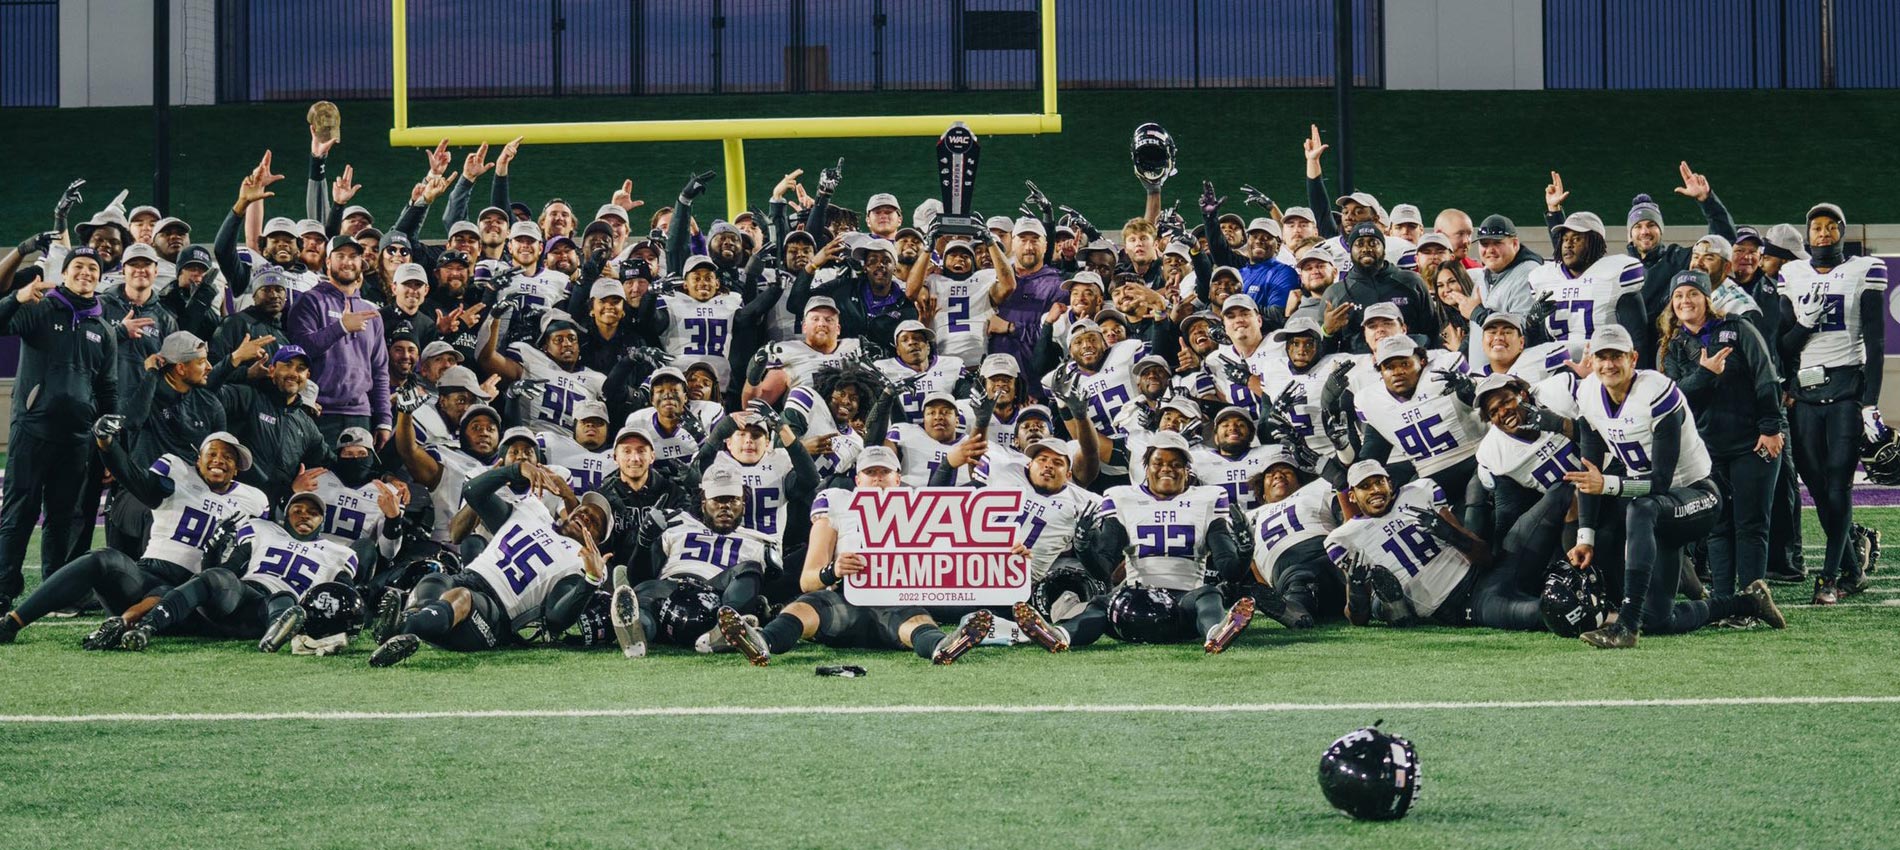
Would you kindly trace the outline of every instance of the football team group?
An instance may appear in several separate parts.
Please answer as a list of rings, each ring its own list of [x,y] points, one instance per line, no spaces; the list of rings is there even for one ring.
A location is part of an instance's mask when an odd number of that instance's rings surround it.
[[[628,181],[601,187],[606,203],[516,202],[519,140],[496,151],[432,149],[405,205],[380,225],[336,147],[335,114],[315,111],[300,219],[265,152],[216,225],[117,200],[88,215],[80,179],[52,203],[53,227],[0,256],[0,331],[22,342],[0,512],[0,645],[43,618],[103,609],[83,648],[138,651],[170,634],[242,639],[269,653],[336,654],[367,630],[370,666],[392,666],[420,650],[483,651],[550,642],[641,655],[657,644],[769,662],[812,643],[902,650],[947,665],[979,646],[1027,643],[1060,653],[1098,641],[1197,642],[1220,654],[1261,617],[1286,629],[1423,623],[1552,632],[1606,649],[1706,627],[1786,627],[1766,582],[1811,582],[1817,606],[1865,589],[1879,541],[1851,517],[1857,463],[1883,481],[1900,471],[1900,443],[1878,415],[1888,272],[1879,259],[1848,255],[1844,209],[1818,202],[1793,224],[1737,227],[1703,175],[1680,163],[1674,194],[1699,207],[1709,233],[1686,246],[1663,241],[1663,203],[1641,194],[1615,217],[1565,209],[1566,184],[1553,172],[1541,202],[1553,257],[1543,258],[1500,211],[1437,211],[1326,190],[1318,129],[1304,142],[1305,197],[1287,206],[1243,185],[1239,204],[1202,182],[1190,220],[1161,201],[1176,155],[1165,129],[1144,124],[1132,147],[1146,208],[1106,230],[1029,183],[1018,215],[970,218],[934,199],[906,206],[871,181],[848,197],[849,163],[785,174],[764,206],[722,221],[696,208],[714,174],[693,174],[668,206],[648,208]],[[1023,492],[1015,547],[1034,577],[1029,600],[1004,608],[862,607],[842,589],[867,564],[854,490],[998,486]],[[1827,553],[1811,577],[1801,558],[1800,484],[1816,506]],[[26,595],[21,562],[39,525],[44,579]],[[90,549],[101,515],[107,546]]]

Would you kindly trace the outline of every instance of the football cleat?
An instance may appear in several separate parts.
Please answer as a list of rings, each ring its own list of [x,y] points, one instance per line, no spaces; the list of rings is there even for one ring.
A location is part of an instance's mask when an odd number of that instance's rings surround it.
[[[1229,609],[1225,618],[1207,633],[1204,648],[1207,654],[1218,654],[1224,651],[1250,623],[1253,617],[1255,607],[1253,597],[1243,597]]]
[[[765,666],[769,663],[770,653],[767,647],[765,637],[754,619],[742,616],[730,606],[723,606],[717,611],[718,621],[717,632],[728,647],[742,653],[753,666]]]
[[[644,628],[641,621],[637,597],[632,588],[625,583],[625,565],[615,567],[614,579],[615,583],[610,602],[610,620],[616,639],[626,658],[640,658],[646,654],[646,640]]]
[[[274,653],[301,632],[309,614],[301,605],[291,605],[278,615],[268,626],[265,634],[258,643],[259,652]]]
[[[419,648],[421,639],[411,634],[398,634],[381,643],[372,653],[368,663],[373,667],[388,667],[398,663],[413,655]]]
[[[154,635],[153,629],[146,622],[141,622],[126,628],[119,641],[120,648],[136,652],[141,652],[146,649]]]
[[[1862,526],[1866,540],[1864,552],[1865,556],[1865,564],[1864,571],[1870,575],[1876,573],[1881,555],[1881,532],[1877,529]]]
[[[1032,605],[1026,602],[1018,602],[1013,607],[1014,619],[1024,635],[1053,654],[1069,650],[1070,638],[1066,630],[1052,625],[1039,614]]]
[[[1314,623],[1310,613],[1300,606],[1289,602],[1278,590],[1269,585],[1260,584],[1251,589],[1256,613],[1264,615],[1289,629],[1303,629],[1313,627]]]
[[[1373,565],[1368,576],[1372,592],[1381,602],[1392,605],[1406,600],[1403,587],[1396,575],[1391,570],[1379,565]]]
[[[1766,574],[1766,580],[1773,584],[1803,584],[1807,582],[1808,576],[1805,570],[1794,568],[1790,564],[1790,569],[1783,571],[1769,570]]]
[[[1817,577],[1815,581],[1814,590],[1809,604],[1825,606],[1836,605],[1839,601],[1839,594],[1835,581],[1824,577]]]
[[[115,616],[107,619],[82,639],[81,645],[83,649],[90,651],[104,650],[118,647],[126,628],[123,618]]]
[[[1746,587],[1743,593],[1753,599],[1756,605],[1755,616],[1775,629],[1785,629],[1787,624],[1784,616],[1775,604],[1769,585],[1763,580],[1758,579]]]
[[[1620,623],[1614,623],[1596,630],[1586,632],[1581,635],[1581,640],[1597,648],[1611,649],[1620,648],[1630,648],[1636,645],[1637,637],[1635,632]]]
[[[980,609],[942,641],[933,651],[931,659],[933,664],[949,665],[980,643],[990,632],[993,622],[993,617],[987,609]]]
[[[0,610],[0,644],[7,644],[15,642],[18,634],[22,627],[7,611]]]
[[[379,647],[396,633],[404,605],[405,594],[399,591],[393,591],[385,594],[375,616],[369,625],[369,630],[372,641]]]

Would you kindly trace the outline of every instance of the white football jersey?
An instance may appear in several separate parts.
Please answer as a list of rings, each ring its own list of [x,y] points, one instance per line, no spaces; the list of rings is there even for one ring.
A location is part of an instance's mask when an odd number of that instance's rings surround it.
[[[673,365],[684,373],[693,364],[705,363],[714,371],[720,387],[730,386],[731,373],[731,344],[735,333],[734,318],[743,304],[741,295],[731,292],[722,293],[702,303],[683,292],[673,292],[660,296],[659,308],[666,312],[666,328],[662,335],[660,347],[674,355]]]
[[[1016,542],[1030,550],[1031,579],[1040,580],[1045,576],[1058,558],[1074,549],[1076,529],[1079,517],[1099,511],[1102,498],[1072,483],[1054,493],[1044,494],[1026,479],[1024,467],[1018,463],[992,467],[989,486],[1016,489],[1023,493],[1022,511],[1017,519],[1019,527]]]
[[[954,356],[935,356],[923,370],[917,370],[895,357],[878,360],[873,366],[893,382],[915,380],[913,387],[899,395],[898,403],[906,419],[912,422],[921,421],[924,399],[932,392],[942,392],[955,395],[965,362]]]
[[[1477,456],[1480,480],[1487,489],[1495,489],[1497,479],[1506,478],[1536,492],[1543,493],[1562,482],[1566,473],[1581,471],[1580,454],[1575,442],[1561,433],[1532,432],[1528,435],[1509,434],[1492,425],[1481,442]],[[1574,420],[1580,416],[1572,388],[1580,380],[1567,370],[1532,387],[1531,392],[1536,403],[1556,414]]]
[[[797,321],[788,306],[792,288],[796,276],[786,271],[773,269],[763,269],[760,285],[761,289],[766,288],[769,284],[771,276],[777,275],[781,285],[780,296],[773,308],[767,311],[765,322],[767,339],[776,342],[784,342],[798,339]]]
[[[938,309],[932,321],[938,353],[957,358],[966,363],[977,363],[986,355],[989,337],[987,320],[996,312],[989,293],[997,278],[993,269],[978,269],[962,280],[954,280],[942,274],[932,274],[926,278],[925,284],[937,299]]]
[[[767,369],[784,369],[788,386],[793,388],[805,386],[819,369],[840,365],[846,358],[857,355],[861,349],[860,341],[855,338],[840,338],[830,353],[819,352],[812,348],[801,339],[776,344],[774,356],[768,357]]]
[[[1399,460],[1397,453],[1412,461],[1419,476],[1428,476],[1473,456],[1484,435],[1485,425],[1479,415],[1451,392],[1441,377],[1429,372],[1422,376],[1410,399],[1399,399],[1383,386],[1354,395],[1359,419],[1386,439],[1396,452],[1387,463]]]
[[[1088,374],[1075,362],[1067,362],[1043,377],[1042,386],[1052,388],[1059,373],[1079,377],[1078,390],[1088,403],[1090,420],[1100,434],[1118,436],[1116,421],[1121,409],[1130,402],[1135,393],[1133,364],[1147,353],[1146,341],[1137,339],[1127,339],[1109,348],[1100,369]]]
[[[900,459],[902,479],[907,487],[927,487],[931,475],[963,438],[960,432],[948,442],[939,442],[920,426],[908,423],[899,423],[890,428],[886,438],[896,449]],[[967,484],[970,480],[971,468],[968,464],[958,469],[955,485]]]
[[[1202,363],[1202,372],[1206,374],[1222,400],[1228,404],[1242,407],[1257,416],[1259,409],[1259,402],[1249,384],[1232,381],[1227,374],[1227,363],[1242,363],[1251,376],[1264,376],[1274,356],[1273,350],[1263,341],[1250,355],[1242,355],[1233,344],[1222,345],[1204,359]]]
[[[1537,385],[1558,372],[1576,374],[1566,365],[1572,360],[1569,344],[1560,340],[1528,347],[1523,350],[1518,357],[1503,373],[1524,379],[1528,384]],[[1485,361],[1476,373],[1482,377],[1497,373],[1489,361]]]
[[[1802,347],[1798,369],[1861,366],[1866,361],[1861,321],[1861,294],[1868,291],[1883,292],[1887,290],[1887,270],[1883,262],[1871,257],[1855,257],[1821,275],[1808,261],[1793,261],[1783,267],[1781,292],[1795,303],[1796,311],[1805,301],[1818,300],[1823,303],[1814,333]]]
[[[577,495],[599,489],[605,481],[617,474],[618,468],[610,449],[595,451],[586,449],[570,436],[546,432],[537,432],[536,440],[549,463],[567,469],[567,482]]]
[[[628,416],[625,425],[642,424],[655,439],[653,446],[655,460],[675,460],[690,461],[699,449],[699,442],[688,430],[683,421],[680,426],[669,430],[660,423],[657,410],[649,407],[637,410]]]
[[[459,436],[457,430],[450,427],[441,413],[433,403],[417,409],[410,414],[411,421],[418,444],[424,446],[436,446],[459,447]]]
[[[346,485],[334,473],[326,471],[316,478],[316,492],[325,501],[326,509],[320,533],[324,538],[347,546],[361,539],[378,539],[386,519],[378,506],[378,482],[373,480],[353,488]]]
[[[441,467],[440,481],[430,492],[434,515],[432,539],[441,544],[452,544],[451,521],[462,504],[462,490],[467,481],[487,470],[490,466],[459,450],[442,447],[428,447],[424,449]]]
[[[1551,261],[1532,271],[1529,280],[1533,293],[1540,299],[1547,299],[1555,302],[1555,311],[1548,321],[1554,336],[1568,341],[1571,354],[1580,358],[1590,335],[1599,327],[1617,324],[1617,305],[1622,296],[1642,293],[1645,271],[1640,259],[1621,253],[1611,253],[1600,259],[1575,278],[1559,261]],[[1645,312],[1655,313],[1660,305],[1645,305]]]
[[[1144,484],[1116,486],[1108,490],[1098,510],[1102,519],[1117,518],[1127,532],[1130,547],[1125,580],[1170,590],[1191,590],[1203,584],[1203,563],[1209,551],[1207,530],[1214,521],[1227,517],[1228,503],[1223,489],[1196,485],[1169,499],[1156,498]]]
[[[564,369],[539,349],[526,342],[515,342],[508,347],[508,356],[521,364],[526,379],[542,383],[519,407],[525,425],[537,431],[571,434],[575,426],[574,406],[583,401],[602,402],[605,376],[598,372],[584,367],[571,372]]]
[[[1237,458],[1227,456],[1210,445],[1193,447],[1190,454],[1193,471],[1199,483],[1224,489],[1228,502],[1240,505],[1246,511],[1260,505],[1260,500],[1249,485],[1250,479],[1264,472],[1270,459],[1277,453],[1274,448],[1261,445],[1251,445]]]
[[[287,593],[300,598],[315,585],[334,581],[349,582],[355,578],[359,569],[358,558],[348,545],[322,536],[307,541],[295,539],[281,524],[260,519],[244,524],[235,539],[237,543],[249,543],[251,547],[250,559],[242,580],[259,586],[268,594]]]
[[[200,476],[192,463],[168,452],[153,461],[149,471],[173,481],[173,493],[152,509],[151,534],[141,557],[173,563],[194,574],[201,571],[204,548],[212,531],[221,520],[235,513],[249,518],[262,516],[269,508],[268,498],[254,486],[231,481],[222,492],[213,490]]]
[[[749,465],[741,463],[728,451],[720,450],[706,471],[707,475],[724,468],[738,476],[747,489],[746,502],[742,526],[759,533],[781,545],[786,524],[787,491],[792,469],[790,454],[785,448],[768,450],[756,463]]]
[[[1578,385],[1576,399],[1583,418],[1608,446],[1612,454],[1623,462],[1627,476],[1648,477],[1652,470],[1655,422],[1677,410],[1683,412],[1678,458],[1668,489],[1683,487],[1705,479],[1711,474],[1712,463],[1696,425],[1694,415],[1676,384],[1662,373],[1638,369],[1623,404],[1613,404],[1600,380],[1593,374]],[[1601,467],[1609,458],[1590,458]]]
[[[1383,384],[1383,378],[1378,368],[1374,365],[1370,354],[1353,355],[1332,355],[1339,357],[1351,357],[1354,365],[1348,380],[1348,388],[1356,394],[1381,391]],[[1428,372],[1443,369],[1455,371],[1470,371],[1468,362],[1462,353],[1440,348],[1429,348],[1426,352],[1424,370]],[[1317,382],[1323,388],[1324,376]]]
[[[1295,371],[1283,352],[1265,362],[1261,377],[1264,402],[1274,402],[1291,389],[1294,397],[1300,399],[1294,402],[1288,416],[1296,432],[1311,450],[1323,457],[1337,453],[1323,426],[1324,415],[1320,402],[1326,380],[1339,363],[1352,361],[1351,355],[1323,355],[1304,371]]]
[[[1343,523],[1326,537],[1328,557],[1343,569],[1348,554],[1394,573],[1404,590],[1405,596],[1420,616],[1429,617],[1456,591],[1470,569],[1470,562],[1462,552],[1443,543],[1418,525],[1405,508],[1418,508],[1435,512],[1448,505],[1440,487],[1428,478],[1411,481],[1395,493],[1390,510],[1382,517],[1358,516]]]
[[[554,586],[569,575],[583,575],[582,545],[558,533],[553,516],[539,500],[526,499],[517,502],[508,520],[478,556],[467,565],[466,570],[481,577],[502,604],[514,628],[518,629],[539,619],[541,605]]]
[[[1253,510],[1249,516],[1251,532],[1254,536],[1253,561],[1257,578],[1269,584],[1280,558],[1298,544],[1327,535],[1338,526],[1332,510],[1337,492],[1334,487],[1323,479],[1316,479],[1277,502],[1264,504]]]
[[[660,579],[691,577],[710,582],[723,572],[734,568],[744,561],[754,561],[763,566],[777,557],[775,540],[743,526],[728,534],[716,533],[695,518],[683,514],[674,518],[661,537],[661,545],[667,559],[660,571]]]
[[[497,294],[496,303],[515,305],[517,313],[527,310],[561,309],[565,306],[572,281],[566,274],[550,269],[543,269],[534,273],[520,273],[509,276]],[[513,266],[496,261],[482,261],[498,265],[496,269],[498,276]]]

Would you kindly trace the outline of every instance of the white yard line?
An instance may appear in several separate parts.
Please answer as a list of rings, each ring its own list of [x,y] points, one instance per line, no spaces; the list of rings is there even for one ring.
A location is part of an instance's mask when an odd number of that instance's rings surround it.
[[[820,706],[743,707],[723,706],[599,709],[354,712],[318,712],[99,714],[65,716],[43,715],[0,715],[0,724],[30,724],[274,721],[391,721],[457,719],[574,719],[664,717],[985,714],[1018,715],[1045,714],[1260,714],[1336,712],[1514,710],[1680,707],[1857,705],[1900,704],[1900,695],[1868,696],[1711,697],[1707,698],[1333,703],[1247,703],[1216,705],[1168,704],[1116,704]]]

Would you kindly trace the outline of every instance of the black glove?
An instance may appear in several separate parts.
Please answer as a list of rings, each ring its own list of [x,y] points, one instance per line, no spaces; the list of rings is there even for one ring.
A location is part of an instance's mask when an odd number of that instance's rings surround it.
[[[1465,538],[1438,513],[1432,510],[1416,506],[1406,506],[1401,509],[1410,517],[1418,527],[1442,542],[1456,546],[1462,544]]]
[[[538,397],[545,385],[546,381],[528,378],[524,377],[512,383],[506,391],[506,395],[518,401],[531,398]]]
[[[1324,414],[1324,420],[1327,436],[1337,450],[1344,451],[1351,446],[1353,422],[1352,414],[1344,409]]]
[[[1215,189],[1211,181],[1203,181],[1199,204],[1201,210],[1206,217],[1215,217],[1226,200],[1225,196],[1216,197]]]
[[[247,516],[234,512],[218,521],[206,538],[203,563],[207,566],[221,565],[228,556],[235,542],[239,527],[249,520]]]
[[[1557,310],[1557,303],[1549,297],[1547,292],[1546,297],[1539,298],[1526,316],[1527,326],[1542,328],[1548,336],[1555,338],[1556,334],[1552,333],[1547,321]]]
[[[1020,209],[1026,216],[1040,220],[1053,219],[1054,208],[1048,197],[1039,189],[1033,181],[1025,180],[1025,184],[1028,190],[1028,194]]]
[[[1080,236],[1084,236],[1091,241],[1099,236],[1099,233],[1092,224],[1081,212],[1067,205],[1063,205],[1059,208],[1067,218],[1071,229]]]
[[[1178,233],[1185,233],[1185,221],[1178,211],[1178,200],[1163,211],[1157,216],[1156,224],[1158,230],[1165,233],[1170,231]]]
[[[1321,461],[1319,454],[1311,448],[1306,439],[1298,437],[1294,437],[1282,443],[1285,449],[1292,457],[1296,466],[1300,469],[1315,473],[1319,468]]]
[[[588,281],[599,277],[609,258],[608,250],[600,249],[589,255],[582,269],[581,280]]]
[[[124,422],[124,417],[116,414],[108,414],[98,418],[93,427],[93,435],[96,441],[110,445],[123,428]]]
[[[1237,502],[1230,502],[1228,506],[1228,520],[1237,548],[1243,559],[1250,562],[1252,557],[1255,536],[1252,532],[1251,524],[1245,512]]]
[[[690,204],[706,190],[708,182],[717,176],[717,172],[709,171],[690,176],[680,193],[679,198],[682,203]]]
[[[748,363],[746,377],[749,384],[756,386],[763,381],[768,370],[768,362],[776,356],[777,350],[777,343],[769,342],[761,346]]]
[[[1158,428],[1161,415],[1161,409],[1159,405],[1151,407],[1145,404],[1140,404],[1139,407],[1144,429],[1151,432]]]
[[[1257,206],[1270,210],[1275,202],[1263,192],[1250,185],[1242,184],[1241,188],[1244,194],[1245,203]]]
[[[1226,357],[1221,357],[1220,366],[1223,375],[1230,383],[1245,387],[1249,385],[1252,375],[1246,363],[1240,360]]]
[[[398,412],[411,413],[427,405],[433,400],[435,394],[425,387],[419,384],[414,384],[398,389],[391,397],[392,404]]]
[[[974,407],[974,419],[971,433],[986,434],[992,420],[996,403],[994,399],[985,395]]]
[[[54,213],[55,231],[65,232],[68,228],[68,220],[70,211],[83,200],[80,190],[85,184],[86,180],[82,178],[73,181],[65,190],[56,205]]]
[[[747,403],[746,409],[756,418],[767,433],[768,437],[775,439],[779,436],[784,422],[778,411],[769,403],[761,399],[754,399]]]
[[[705,426],[698,416],[692,413],[689,408],[682,417],[681,426],[689,435],[693,437],[696,444],[705,444],[707,437],[707,431]]]
[[[672,354],[663,349],[651,346],[636,346],[627,350],[626,355],[628,359],[644,364],[651,371],[671,363],[674,359]]]
[[[43,231],[27,238],[16,247],[21,255],[36,253],[44,255],[52,243],[58,236],[61,231]]]
[[[650,546],[661,537],[670,523],[671,518],[666,508],[658,505],[640,511],[640,516],[636,528],[636,540],[643,547]]]
[[[679,276],[668,274],[650,282],[650,293],[663,296],[679,291],[681,287],[681,282]]]
[[[1077,552],[1083,552],[1092,547],[1093,539],[1099,528],[1097,515],[1093,509],[1085,509],[1076,518],[1070,550]]]
[[[1520,402],[1518,409],[1522,426],[1536,431],[1554,433],[1562,433],[1569,420],[1538,404],[1527,395]]]
[[[829,196],[833,194],[837,188],[842,176],[842,169],[844,158],[840,156],[835,166],[826,168],[821,171],[818,183],[819,194]]]
[[[1473,405],[1475,398],[1475,385],[1468,373],[1451,369],[1436,369],[1432,372],[1440,377],[1448,389],[1466,406]]]
[[[1301,441],[1296,428],[1286,410],[1289,406],[1287,395],[1283,392],[1282,396],[1270,403],[1262,404],[1262,411],[1256,427],[1267,443],[1288,443]]]
[[[1323,384],[1320,402],[1320,407],[1328,414],[1335,412],[1350,383],[1350,373],[1353,367],[1353,361],[1343,358]]]

